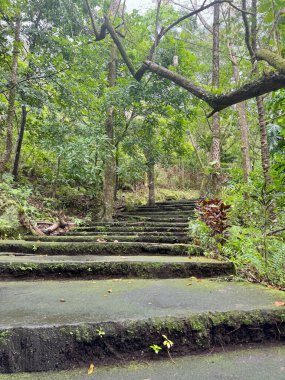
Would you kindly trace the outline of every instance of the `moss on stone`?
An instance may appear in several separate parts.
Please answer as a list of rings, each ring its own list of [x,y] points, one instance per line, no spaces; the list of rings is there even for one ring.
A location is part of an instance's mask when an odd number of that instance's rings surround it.
[[[154,343],[162,345],[162,335],[166,335],[174,344],[172,350],[172,356],[202,352],[215,347],[256,342],[273,342],[285,340],[285,324],[284,311],[278,310],[256,310],[256,311],[222,312],[202,313],[185,317],[176,317],[154,318],[143,320],[129,320],[123,321],[80,324],[65,326],[47,326],[31,328],[12,328],[13,334],[5,337],[5,345],[0,347],[0,357],[5,357],[5,360],[0,361],[0,372],[36,371],[74,368],[91,360],[100,361],[101,364],[115,361],[140,358],[145,360],[153,356],[149,346]],[[101,328],[106,333],[101,339],[97,332]],[[14,360],[13,351],[18,352],[18,359]],[[31,345],[32,349],[26,347],[27,342]]]
[[[222,262],[197,262],[193,261],[185,262],[142,262],[128,261],[110,262],[86,262],[76,263],[72,262],[22,263],[0,263],[0,273],[3,278],[72,278],[106,278],[116,276],[128,278],[184,278],[193,276],[206,277],[212,277],[232,274],[234,269],[232,263]]]
[[[98,243],[78,242],[74,243],[60,242],[43,242],[11,241],[5,240],[7,241],[0,241],[0,252],[7,252],[32,253],[54,255],[68,255],[101,254],[124,255],[148,254],[153,255],[188,255],[188,244],[160,244],[150,243],[132,242],[110,243]]]

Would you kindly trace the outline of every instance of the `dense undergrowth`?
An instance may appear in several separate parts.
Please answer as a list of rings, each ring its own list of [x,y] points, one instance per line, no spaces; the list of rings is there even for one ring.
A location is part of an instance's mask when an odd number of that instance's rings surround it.
[[[278,186],[266,188],[253,174],[251,181],[247,184],[234,180],[227,186],[222,195],[223,201],[230,206],[224,224],[225,228],[214,228],[222,224],[221,218],[216,218],[212,226],[211,221],[211,215],[206,215],[205,210],[197,210],[197,219],[190,223],[190,233],[193,238],[194,245],[199,245],[205,250],[205,254],[211,257],[222,257],[233,262],[236,268],[238,277],[246,278],[250,281],[265,283],[285,290],[285,230],[284,193],[278,190]]]

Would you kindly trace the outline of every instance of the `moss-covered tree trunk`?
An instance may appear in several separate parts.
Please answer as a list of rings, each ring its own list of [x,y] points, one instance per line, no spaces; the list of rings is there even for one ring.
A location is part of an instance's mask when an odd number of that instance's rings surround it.
[[[150,160],[147,165],[148,186],[148,205],[151,206],[155,206],[155,172],[154,168],[155,168],[154,162]]]
[[[116,179],[116,167],[114,147],[114,123],[115,125],[114,114],[115,110],[113,105],[109,105],[107,108],[107,115],[106,122],[105,126],[108,139],[108,143],[110,148],[105,163],[103,185],[103,220],[107,221],[111,221],[113,217],[114,205],[114,199]],[[116,47],[114,43],[112,43],[110,54],[108,78],[108,83],[109,87],[113,87],[116,82],[116,61],[117,57],[116,52]]]
[[[15,102],[17,89],[18,71],[18,59],[20,51],[20,40],[21,18],[19,14],[15,16],[14,36],[14,40],[12,56],[11,76],[10,78],[9,85],[8,106],[6,122],[6,131],[5,146],[4,151],[0,159],[0,174],[6,171],[6,167],[11,157],[13,146],[13,125],[15,109]]]
[[[12,173],[14,178],[14,181],[17,182],[18,178],[18,173],[20,158],[21,150],[23,141],[27,115],[27,110],[25,105],[22,105],[22,109],[21,124],[16,147],[16,150],[14,162],[13,169]]]

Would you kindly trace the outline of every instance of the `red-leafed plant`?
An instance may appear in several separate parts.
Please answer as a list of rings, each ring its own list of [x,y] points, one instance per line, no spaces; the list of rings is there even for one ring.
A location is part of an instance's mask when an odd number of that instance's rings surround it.
[[[223,235],[226,230],[229,226],[228,221],[228,212],[231,206],[226,204],[220,199],[205,199],[196,204],[196,209],[199,214],[201,219],[211,230],[214,235]]]

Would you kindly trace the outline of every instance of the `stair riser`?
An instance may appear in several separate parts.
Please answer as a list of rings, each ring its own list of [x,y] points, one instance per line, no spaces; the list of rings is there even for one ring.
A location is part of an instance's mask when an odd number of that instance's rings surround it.
[[[187,227],[164,227],[123,227],[110,227],[112,226],[104,228],[90,227],[88,227],[79,229],[75,229],[71,231],[71,233],[82,232],[94,232],[97,234],[103,234],[107,232],[112,232],[112,233],[117,231],[126,232],[153,232],[151,231],[158,232],[183,232],[187,233]]]
[[[102,227],[100,228],[117,227],[174,227],[176,226],[183,227],[187,228],[189,224],[188,222],[182,222],[178,220],[176,221],[125,221],[121,221],[110,223],[92,223],[92,225],[88,225],[84,227],[80,227],[74,228],[70,231],[85,229],[84,230],[91,228],[95,228]]]
[[[143,360],[152,359],[157,357],[148,346],[162,342],[162,335],[166,335],[174,344],[170,353],[174,357],[181,355],[205,352],[209,353],[214,348],[231,346],[249,343],[276,342],[285,340],[285,331],[284,312],[280,310],[262,310],[264,311],[222,312],[203,313],[181,318],[155,318],[147,320],[91,323],[61,326],[27,327],[4,329],[0,330],[1,341],[0,352],[0,372],[5,373],[28,372],[37,372],[53,370],[62,370],[80,367],[87,368],[90,363],[111,364],[109,363],[123,364],[125,360]],[[102,329],[106,334],[102,337],[97,334],[98,329]],[[164,349],[158,357],[167,357],[167,353]]]
[[[162,243],[169,243],[167,244],[176,243],[186,243],[190,241],[190,238],[186,237],[180,237],[174,236],[176,237],[147,236],[143,236],[139,237],[135,235],[131,236],[127,235],[128,236],[116,236],[118,235],[112,236],[104,236],[103,239],[109,242],[113,242],[116,240],[123,242],[139,242]],[[102,237],[96,236],[64,236],[60,237],[52,236],[50,237],[45,237],[38,239],[35,237],[27,239],[25,241],[44,241],[49,242],[53,241],[56,242],[97,242],[98,239],[102,239]]]
[[[194,212],[192,211],[159,211],[155,212],[147,211],[142,211],[138,213],[135,209],[134,211],[128,211],[121,214],[121,215],[134,216],[156,216],[175,217],[183,216],[186,217],[188,216],[189,217],[193,216]]]
[[[1,279],[58,279],[102,279],[118,277],[121,278],[143,278],[147,279],[156,278],[164,279],[171,278],[185,278],[193,276],[201,278],[232,275],[234,271],[233,265],[229,263],[193,263],[189,261],[188,263],[136,262],[114,262],[62,263],[0,263],[0,275]]]
[[[152,236],[154,237],[159,236],[157,237],[162,236],[168,237],[167,236],[177,237],[181,236],[186,237],[189,235],[186,231],[182,232],[175,232],[177,231],[172,232],[164,231],[160,232],[154,231],[117,231],[113,232],[111,231],[96,233],[98,232],[94,232],[90,231],[92,232],[77,232],[67,233],[66,235],[67,237],[72,236],[96,236],[100,238],[101,238],[105,236],[139,236]]]
[[[122,223],[126,223],[126,222],[130,224],[140,222],[146,222],[155,223],[155,224],[160,222],[163,223],[189,223],[189,217],[178,217],[174,218],[168,217],[170,218],[164,217],[153,217],[155,216],[149,217],[133,217],[123,215],[117,216],[116,222]]]
[[[195,208],[196,207],[191,205],[189,206],[171,206],[157,207],[151,208],[153,207],[145,207],[137,208],[135,211],[138,213],[147,211],[148,212],[154,212],[152,213],[159,212],[169,212],[167,211],[174,212],[186,211],[193,212],[193,211]],[[133,211],[132,209],[131,211]]]
[[[190,205],[192,206],[196,204],[197,204],[198,200],[187,200],[183,201],[179,200],[181,201],[174,201],[156,202],[156,203],[154,207],[160,207],[169,206],[173,207],[178,206],[186,206]],[[140,205],[142,206],[138,206],[138,208],[151,207],[147,205]]]
[[[50,255],[108,255],[188,255],[189,248],[187,244],[166,244],[140,243],[63,243],[52,242],[48,243],[41,242],[33,244],[33,243],[26,242],[22,243],[0,244],[0,252],[8,252]]]

